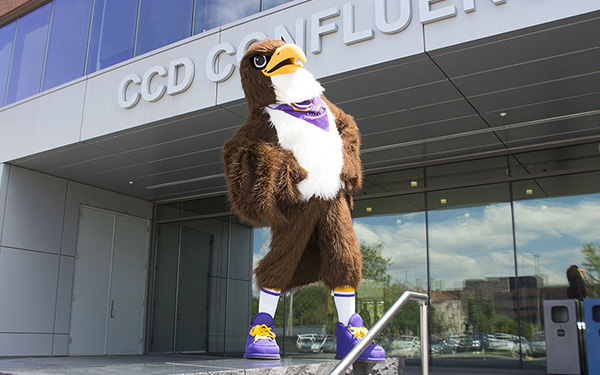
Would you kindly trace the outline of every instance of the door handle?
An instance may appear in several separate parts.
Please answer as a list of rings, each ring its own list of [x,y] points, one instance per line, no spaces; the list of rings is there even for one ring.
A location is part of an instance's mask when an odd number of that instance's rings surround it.
[[[111,300],[111,307],[110,314],[110,318],[114,318],[114,300]]]

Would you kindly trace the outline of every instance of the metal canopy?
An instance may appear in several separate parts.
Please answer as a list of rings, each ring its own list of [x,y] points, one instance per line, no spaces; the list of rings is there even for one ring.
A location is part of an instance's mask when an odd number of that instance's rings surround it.
[[[363,136],[362,160],[367,173],[378,169],[477,153],[600,135],[600,28],[600,11],[442,49],[322,79],[328,98],[356,118]],[[225,192],[220,155],[221,146],[245,120],[246,104],[241,101],[100,138],[92,141],[14,160],[11,164],[152,201],[160,201]]]

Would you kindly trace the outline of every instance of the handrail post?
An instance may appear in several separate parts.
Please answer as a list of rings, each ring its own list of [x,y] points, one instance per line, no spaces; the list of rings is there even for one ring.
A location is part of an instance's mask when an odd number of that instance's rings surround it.
[[[364,350],[387,325],[405,303],[409,300],[415,300],[420,302],[422,306],[421,311],[421,347],[422,361],[424,365],[422,370],[425,375],[429,374],[428,367],[428,357],[429,357],[427,341],[428,334],[427,313],[427,309],[426,305],[428,298],[427,294],[405,291],[385,314],[374,324],[366,335],[354,346],[337,366],[333,370],[329,375],[340,375],[353,363]],[[425,347],[423,344],[425,341]]]
[[[428,333],[428,306],[425,302],[421,302],[420,309],[421,331],[421,355],[422,375],[429,375],[429,356]]]

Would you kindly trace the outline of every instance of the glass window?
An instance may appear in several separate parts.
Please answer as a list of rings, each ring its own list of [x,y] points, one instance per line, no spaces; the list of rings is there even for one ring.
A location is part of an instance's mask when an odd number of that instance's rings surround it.
[[[228,201],[226,196],[219,196],[217,197],[207,198],[203,199],[187,201],[183,202],[183,206],[182,217],[189,217],[212,214],[220,213],[224,213],[229,211]]]
[[[138,7],[138,0],[96,0],[94,8],[86,74],[89,74],[104,68],[118,63],[124,61],[133,57],[135,29]]]
[[[8,76],[14,38],[16,22],[13,22],[1,28],[0,29],[0,106],[3,106],[6,91],[6,87]]]
[[[598,155],[600,148],[598,143],[586,144],[566,147],[516,154],[511,157],[511,176],[519,176],[544,173],[558,172],[570,170],[595,169],[600,168],[600,159]]]
[[[359,193],[361,195],[369,195],[382,193],[399,192],[408,192],[410,189],[413,193],[424,188],[424,171],[421,167],[417,169],[415,169],[387,172],[368,175],[364,177],[363,183],[363,187]]]
[[[372,327],[405,291],[427,293],[427,262],[424,194],[414,194],[405,196],[357,201],[353,214],[360,217],[354,219],[354,227],[360,246],[363,259],[363,278],[357,293],[356,310],[362,317],[366,327]],[[419,305],[415,302],[410,302],[403,307],[379,336],[378,341],[386,351],[387,356],[402,356],[407,358],[407,363],[412,364],[410,358],[420,358],[420,324]]]
[[[91,11],[91,0],[55,0],[50,30],[42,90],[48,89],[82,76],[84,72],[84,68]]]
[[[517,308],[511,210],[508,183],[482,187],[450,190],[428,194],[428,204],[435,209],[428,212],[428,232],[430,261],[432,358],[440,365],[455,363],[466,365],[468,361],[493,360],[508,362],[515,361],[508,366],[518,367],[519,354],[517,340],[519,336],[516,312]]]
[[[175,203],[159,205],[157,209],[157,216],[158,220],[164,220],[180,218],[181,216],[181,202],[177,202]]]
[[[260,0],[244,0],[236,1],[234,7],[229,0],[197,0],[195,15],[194,35],[228,23],[259,12],[260,10]]]
[[[141,0],[141,4],[136,49],[136,56],[185,38],[191,35],[193,8],[193,0],[173,0],[169,1],[159,0]],[[228,8],[235,8],[229,4]]]
[[[17,30],[7,94],[6,105],[35,94],[39,92],[47,38],[48,26],[51,11],[52,3],[48,3],[17,20]]]
[[[490,181],[504,179],[508,177],[508,162],[505,156],[492,158],[473,160],[449,164],[445,164],[427,167],[425,172],[427,187],[432,187],[447,186],[461,184],[469,184],[478,181]]]
[[[600,233],[599,229],[600,217],[600,172],[584,174],[554,177],[513,183],[513,195],[524,200],[514,201],[515,233],[519,279],[528,281],[520,284],[520,303],[521,331],[525,341],[523,348],[525,354],[537,360],[525,362],[525,367],[542,369],[545,362],[546,353],[543,300],[576,298],[578,290],[566,271],[573,265],[584,270],[583,279],[589,297],[600,297],[599,268],[597,260],[600,255]]]
[[[264,10],[283,4],[291,1],[293,0],[263,0],[263,10]]]

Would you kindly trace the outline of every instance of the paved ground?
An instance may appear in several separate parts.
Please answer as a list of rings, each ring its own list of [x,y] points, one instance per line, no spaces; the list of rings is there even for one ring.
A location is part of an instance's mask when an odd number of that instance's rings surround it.
[[[8,374],[13,375],[133,375],[172,375],[199,374],[218,371],[238,373],[242,370],[246,370],[250,373],[262,372],[275,373],[274,367],[281,367],[319,364],[328,365],[322,367],[331,367],[335,360],[313,359],[285,358],[279,361],[265,361],[236,358],[185,356],[163,356],[149,355],[147,356],[111,356],[89,357],[35,358],[12,358],[0,359],[0,375]],[[450,368],[434,368],[430,370],[430,375],[463,375],[468,374],[495,375],[516,374],[539,375],[546,373],[538,371],[489,369],[481,368],[474,369]],[[405,375],[420,375],[422,370],[418,367],[408,366]],[[279,373],[290,373],[286,370]],[[257,372],[256,369],[265,369]],[[291,371],[292,374],[299,371]]]

